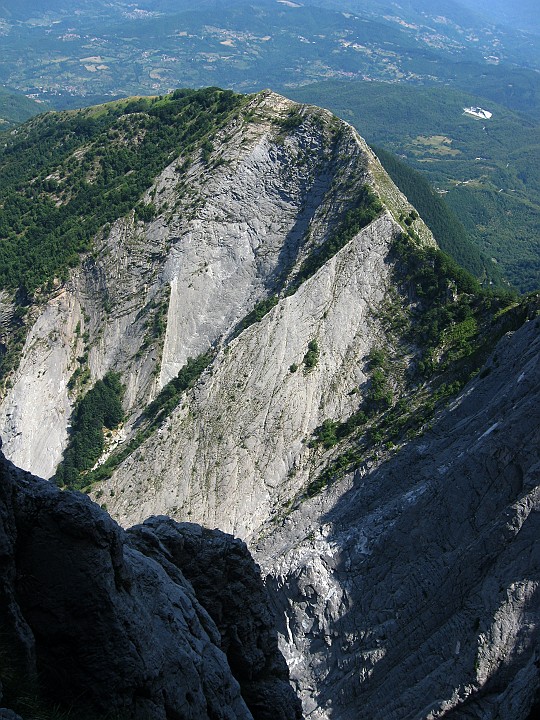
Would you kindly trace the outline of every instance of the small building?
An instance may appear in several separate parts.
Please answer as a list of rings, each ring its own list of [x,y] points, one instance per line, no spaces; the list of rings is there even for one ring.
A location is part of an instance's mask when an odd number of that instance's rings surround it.
[[[490,119],[492,117],[492,113],[482,108],[478,107],[469,107],[464,109],[464,113],[486,120]]]

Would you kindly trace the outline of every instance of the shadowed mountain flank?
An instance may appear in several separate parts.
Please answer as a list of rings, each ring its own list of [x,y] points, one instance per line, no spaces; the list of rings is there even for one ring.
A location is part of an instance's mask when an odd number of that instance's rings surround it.
[[[540,438],[540,322],[535,319],[501,340],[485,368],[434,421],[431,429],[387,461],[367,464],[317,498],[305,502],[260,544],[256,553],[268,574],[267,582],[282,620],[280,630],[282,645],[309,718],[357,718],[360,710],[372,720],[414,718],[527,718],[538,686],[540,599],[540,467],[538,453]]]

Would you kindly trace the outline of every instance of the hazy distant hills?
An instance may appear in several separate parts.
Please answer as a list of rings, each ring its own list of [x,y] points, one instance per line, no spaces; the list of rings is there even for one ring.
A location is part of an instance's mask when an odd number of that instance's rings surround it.
[[[216,0],[183,0],[179,3],[172,0],[143,0],[133,3],[120,2],[116,0],[78,0],[74,3],[69,0],[27,0],[23,3],[13,0],[0,0],[0,12],[8,13],[14,17],[27,18],[36,15],[61,14],[74,12],[91,14],[105,10],[110,14],[132,11],[137,8],[155,12],[176,13],[195,8],[208,7],[225,4]]]
[[[21,19],[28,18],[37,15],[42,15],[58,13],[63,13],[75,10],[79,12],[103,7],[107,4],[101,0],[79,0],[75,3],[65,0],[27,0],[23,3],[17,2],[17,0],[0,0],[0,12],[5,16]]]
[[[540,51],[536,36],[497,22],[504,21],[503,4],[455,0],[406,0],[397,7],[388,0],[306,0],[302,3],[285,0],[200,0],[143,0],[133,3],[74,0],[33,0],[20,6],[13,0],[0,0],[0,28],[3,52],[0,58],[0,81],[35,99],[45,99],[58,108],[71,108],[131,95],[161,95],[180,87],[218,86],[250,93],[265,87],[331,108],[356,124],[370,141],[407,156],[407,160],[439,186],[482,251],[494,260],[518,288],[536,288],[539,269],[534,237],[538,237],[539,192],[536,164],[540,110]],[[486,133],[475,120],[460,118],[465,103],[497,107]],[[516,19],[529,17],[533,7],[522,0],[512,5]],[[357,113],[364,103],[353,83],[364,83],[360,94],[375,100],[374,93],[384,100],[364,104],[364,117]],[[430,138],[450,137],[452,147],[433,147]],[[418,107],[411,91],[422,94]],[[317,90],[302,88],[318,82]],[[454,122],[459,117],[459,138]]]
[[[334,0],[311,0],[302,4],[280,0],[182,2],[141,0],[133,4],[59,0],[49,3],[33,0],[21,7],[11,0],[0,0],[0,28],[3,50],[0,60],[0,81],[40,97],[52,98],[57,105],[72,106],[85,102],[139,93],[164,92],[177,87],[217,85],[247,92],[269,86],[282,91],[314,81],[330,79],[422,83],[446,83],[465,88],[476,82],[501,88],[510,84],[518,90],[509,94],[505,102],[518,109],[514,95],[521,99],[523,84],[532,96],[539,79],[530,69],[540,67],[540,52],[533,36],[494,25],[451,0],[405,3],[398,9],[384,0],[371,0],[367,3]]]
[[[517,0],[511,3],[506,0],[459,0],[463,5],[501,24],[520,30],[528,32],[540,33],[540,17],[539,8],[537,0]]]
[[[439,87],[415,87],[402,84],[325,82],[291,91],[295,99],[328,107],[355,126],[368,141],[392,151],[424,175],[441,194],[459,218],[480,249],[516,287],[526,291],[536,289],[540,283],[540,246],[538,241],[540,210],[540,173],[536,159],[540,145],[540,129],[537,123],[510,111],[503,106],[457,90]],[[493,112],[492,118],[487,122],[463,113],[463,107],[480,104]]]

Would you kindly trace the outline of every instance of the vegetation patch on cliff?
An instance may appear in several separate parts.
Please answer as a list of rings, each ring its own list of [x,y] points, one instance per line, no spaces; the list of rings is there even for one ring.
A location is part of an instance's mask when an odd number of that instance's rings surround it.
[[[166,418],[178,405],[184,392],[194,386],[198,379],[210,363],[214,356],[211,350],[194,358],[188,358],[186,365],[182,367],[177,376],[164,386],[158,395],[146,408],[139,422],[139,427],[134,437],[117,451],[110,455],[107,460],[94,470],[80,477],[78,481],[82,487],[88,488],[96,482],[108,479],[119,465],[136,450],[153,434]]]
[[[301,284],[311,277],[330,259],[349,242],[365,227],[378,217],[383,209],[383,205],[377,196],[368,185],[364,184],[360,189],[355,199],[353,207],[348,211],[336,231],[326,240],[315,248],[302,264],[298,272],[289,285],[286,291],[288,295],[294,294]]]
[[[308,344],[308,348],[303,358],[304,372],[307,373],[311,371],[317,364],[319,359],[320,352],[317,340],[314,337]]]
[[[85,484],[81,482],[81,473],[91,469],[102,453],[105,445],[103,429],[113,430],[123,419],[122,399],[123,395],[123,388],[120,381],[120,377],[117,373],[109,372],[90,389],[79,402],[72,416],[69,442],[54,479],[58,485],[79,489]]]
[[[186,365],[183,366],[175,378],[165,385],[158,395],[146,408],[144,412],[145,417],[149,419],[154,423],[159,424],[177,405],[183,392],[193,386],[202,373],[209,364],[213,357],[213,353],[209,351],[194,358],[188,358]]]
[[[272,295],[256,304],[252,311],[249,312],[238,324],[232,334],[232,338],[236,337],[244,330],[255,323],[260,322],[271,309],[277,305],[279,298],[277,295]]]
[[[305,490],[305,496],[313,496],[329,484],[367,461],[381,456],[428,428],[436,412],[450,401],[479,370],[498,340],[508,331],[517,329],[530,315],[535,301],[527,298],[520,301],[510,292],[484,290],[471,275],[439,249],[419,244],[413,232],[396,237],[389,259],[393,264],[394,284],[400,290],[389,293],[377,316],[389,346],[372,349],[368,357],[369,378],[362,390],[363,398],[357,411],[344,421],[325,420],[315,431],[310,446],[330,453],[316,477]]]

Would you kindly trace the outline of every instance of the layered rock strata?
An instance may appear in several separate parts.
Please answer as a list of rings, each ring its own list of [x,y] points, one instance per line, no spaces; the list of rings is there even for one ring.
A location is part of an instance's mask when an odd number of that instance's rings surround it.
[[[213,139],[214,151],[206,161],[201,155],[173,158],[141,200],[156,206],[156,218],[144,223],[132,213],[103,228],[94,240],[95,250],[48,302],[32,311],[30,325],[19,368],[14,373],[0,407],[0,428],[6,456],[20,467],[47,478],[54,474],[67,442],[70,414],[80,390],[76,377],[87,374],[93,382],[111,370],[120,372],[125,389],[126,425],[115,441],[120,442],[131,436],[133,423],[162,386],[175,376],[187,359],[227,342],[240,321],[261,301],[281,290],[306,257],[337,229],[365,183],[381,196],[394,216],[410,213],[411,206],[387,176],[371,150],[352,128],[322,109],[302,107],[269,91],[257,94]],[[363,272],[371,273],[373,286],[384,284],[384,275],[379,276],[378,247],[367,248]],[[434,242],[422,220],[414,220],[414,230],[428,242]],[[293,112],[298,114],[297,127],[286,125]]]
[[[326,418],[345,418],[358,407],[357,389],[368,380],[365,369],[368,353],[381,335],[373,312],[383,298],[389,283],[389,265],[385,262],[393,239],[400,229],[387,212],[362,231],[292,295],[283,299],[258,323],[250,327],[221,351],[197,385],[154,435],[132,454],[100,489],[108,509],[124,526],[160,511],[179,518],[189,518],[248,538],[307,482],[312,471],[313,454],[307,444],[315,428]],[[304,359],[312,340],[316,340],[320,353],[315,367],[305,368]]]

